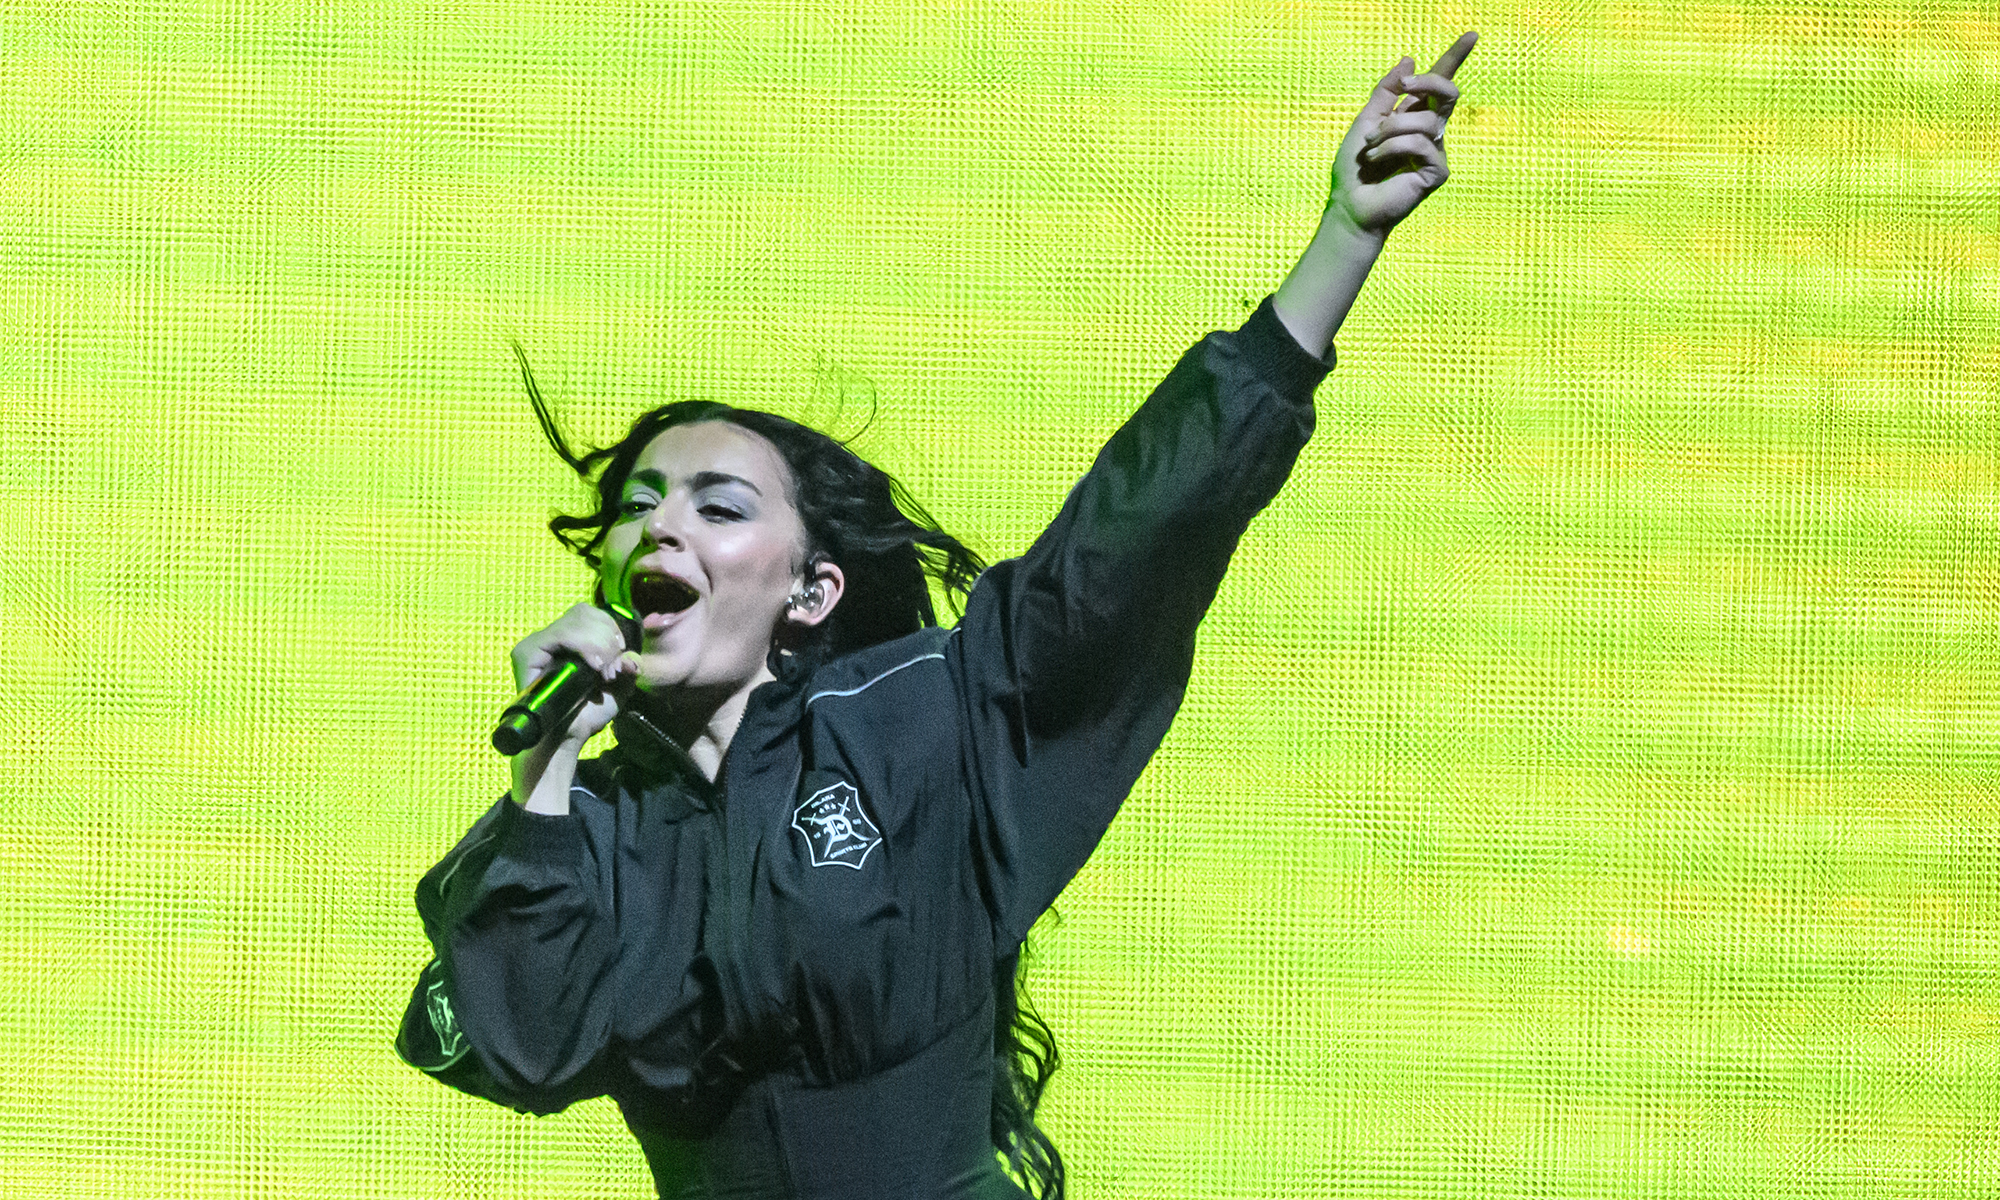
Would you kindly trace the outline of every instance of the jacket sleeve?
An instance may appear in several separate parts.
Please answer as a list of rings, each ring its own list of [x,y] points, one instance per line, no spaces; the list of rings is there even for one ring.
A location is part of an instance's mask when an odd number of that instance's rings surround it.
[[[547,1114],[607,1090],[604,1064],[616,999],[618,940],[611,902],[614,825],[609,803],[580,785],[572,791],[572,813],[561,817],[532,814],[505,797],[481,817],[453,850],[420,880],[415,901],[435,955],[418,980],[395,1042],[401,1058],[452,1086],[523,1111]]]
[[[1277,493],[1313,428],[1312,392],[1333,366],[1301,348],[1277,318],[1268,296],[1238,331],[1212,333],[1189,350],[1133,416],[1110,438],[1051,524],[1022,557],[993,565],[975,585],[947,655],[963,701],[963,752],[986,891],[1001,952],[1017,944],[1093,851],[1177,712],[1191,671],[1195,631],[1251,518]]]

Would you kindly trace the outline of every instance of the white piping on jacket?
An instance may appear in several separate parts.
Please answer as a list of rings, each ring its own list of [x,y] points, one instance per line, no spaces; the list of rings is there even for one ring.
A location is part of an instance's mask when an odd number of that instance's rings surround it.
[[[892,667],[854,688],[842,690],[828,690],[815,693],[806,700],[805,704],[809,706],[821,698],[830,696],[839,697],[851,696],[865,690],[886,677],[922,661],[933,659],[942,661],[945,657],[942,652],[930,652],[916,657]]]
[[[464,848],[452,865],[438,881],[438,889],[441,893],[452,877],[471,854],[475,850],[497,837],[498,833],[489,833]],[[507,802],[512,803],[511,797]]]
[[[438,890],[442,891],[456,872],[472,854],[476,850],[498,837],[498,833],[489,833],[468,845],[457,855],[451,866],[438,881]],[[580,784],[573,783],[570,798],[573,804],[579,793],[585,800],[596,800],[596,794]],[[509,796],[508,803],[515,803]]]

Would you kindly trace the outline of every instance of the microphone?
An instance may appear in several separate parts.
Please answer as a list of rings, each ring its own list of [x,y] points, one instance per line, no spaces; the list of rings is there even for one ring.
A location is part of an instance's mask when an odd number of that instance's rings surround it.
[[[556,653],[549,668],[526,687],[504,711],[492,735],[492,743],[497,751],[509,757],[539,744],[551,731],[567,727],[576,712],[604,683],[603,676],[574,654],[565,651]],[[609,613],[617,621],[628,649],[637,649],[642,638],[637,614],[622,605],[607,603],[600,583],[594,598],[595,605]]]

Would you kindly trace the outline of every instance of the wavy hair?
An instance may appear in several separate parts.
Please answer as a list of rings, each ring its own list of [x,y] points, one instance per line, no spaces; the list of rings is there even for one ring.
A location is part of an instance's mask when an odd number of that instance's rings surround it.
[[[803,672],[827,660],[938,624],[930,588],[934,580],[958,616],[985,560],[948,532],[893,477],[856,455],[844,442],[775,414],[709,401],[673,402],[641,413],[619,441],[579,454],[571,448],[539,391],[521,346],[513,344],[539,428],[555,452],[596,494],[596,511],[578,516],[559,514],[547,523],[554,537],[596,569],[602,562],[597,552],[619,514],[621,491],[640,454],[661,433],[676,426],[715,421],[729,423],[769,441],[789,468],[788,495],[807,533],[806,555],[839,565],[846,583],[833,612],[782,658],[774,645],[770,664],[781,677]],[[995,1148],[1039,1200],[1065,1200],[1064,1168],[1053,1142],[1033,1119],[1059,1057],[1053,1033],[1031,1006],[1019,978],[1019,952],[995,964],[994,1065],[990,1133]]]

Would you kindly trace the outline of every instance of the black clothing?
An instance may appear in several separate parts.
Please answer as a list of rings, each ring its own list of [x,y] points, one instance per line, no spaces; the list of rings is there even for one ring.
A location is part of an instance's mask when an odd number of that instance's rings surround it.
[[[612,1095],[645,1148],[665,1197],[1019,1197],[996,1164],[989,1133],[995,969],[1008,973],[1024,935],[1090,855],[1176,714],[1189,676],[1196,630],[1246,523],[1276,494],[1312,428],[1311,392],[1331,367],[1294,342],[1266,299],[1238,331],[1212,333],[1190,350],[1108,444],[1030,551],[984,572],[956,629],[928,629],[833,660],[804,678],[757,688],[713,784],[637,711],[619,716],[616,749],[579,765],[570,815],[551,818],[501,799],[418,885],[417,905],[436,955],[419,982],[397,1042],[404,1059],[458,1088],[523,1110],[548,1114],[587,1096]]]

